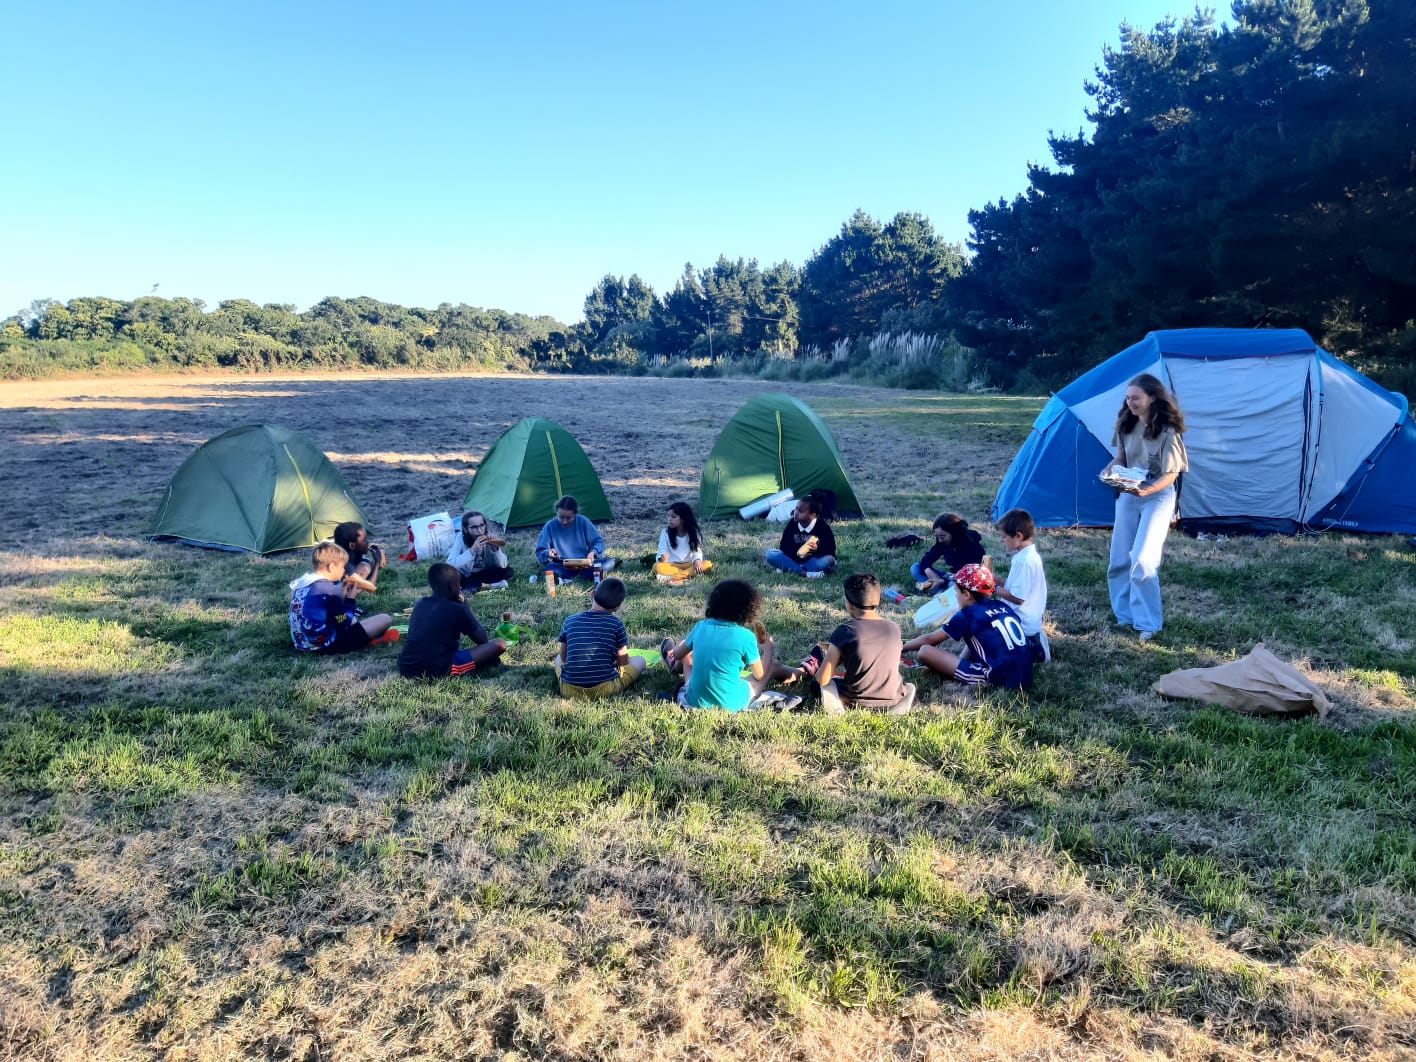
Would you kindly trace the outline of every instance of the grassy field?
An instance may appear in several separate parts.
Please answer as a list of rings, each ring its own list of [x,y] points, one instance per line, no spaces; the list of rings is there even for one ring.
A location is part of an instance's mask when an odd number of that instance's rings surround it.
[[[286,584],[307,566],[303,555],[263,559],[146,543],[140,536],[168,477],[201,439],[257,419],[305,430],[336,459],[386,544],[409,517],[458,505],[476,462],[503,428],[522,415],[552,415],[586,444],[618,515],[603,531],[620,557],[651,551],[668,502],[696,495],[698,469],[717,431],[756,384],[727,381],[441,378],[226,379],[53,381],[1,388],[0,541],[0,1056],[15,1058],[1181,1058],[1411,1058],[1416,1049],[1416,554],[1395,537],[1196,541],[1172,534],[1163,568],[1168,625],[1151,644],[1112,630],[1104,589],[1105,533],[1043,532],[1055,657],[1026,696],[962,694],[926,676],[919,710],[904,719],[678,711],[656,698],[671,682],[652,672],[630,696],[597,705],[558,699],[548,661],[561,620],[587,599],[518,584],[472,601],[484,619],[508,608],[529,631],[500,671],[471,681],[411,682],[397,677],[391,647],[340,660],[297,659],[288,646]],[[937,396],[815,384],[796,388],[834,431],[871,518],[838,526],[844,566],[902,584],[913,556],[882,544],[949,508],[984,526],[990,497],[1041,400]],[[1148,686],[1167,670],[1228,660],[1261,642],[1305,671],[1335,702],[1327,719],[1263,720],[1155,696]],[[840,619],[839,580],[791,580],[760,565],[775,530],[738,522],[709,525],[716,574],[752,578],[768,596],[767,623],[787,659],[798,658]],[[702,612],[703,586],[660,587],[631,564],[625,619],[635,646],[684,632]],[[378,606],[403,610],[422,594],[426,565],[396,565],[381,581]],[[534,533],[515,532],[508,552],[526,571]]]

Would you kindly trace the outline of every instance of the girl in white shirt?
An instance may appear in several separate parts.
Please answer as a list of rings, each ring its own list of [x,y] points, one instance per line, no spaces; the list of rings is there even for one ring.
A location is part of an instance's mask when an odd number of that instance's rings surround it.
[[[711,569],[712,565],[703,555],[701,536],[695,514],[686,502],[678,501],[671,504],[668,511],[666,525],[660,536],[653,571],[660,582],[677,582]]]

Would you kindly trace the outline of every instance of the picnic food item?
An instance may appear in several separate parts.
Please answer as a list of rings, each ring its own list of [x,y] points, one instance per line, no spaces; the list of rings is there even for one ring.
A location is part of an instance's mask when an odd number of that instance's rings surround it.
[[[1128,488],[1137,486],[1147,478],[1148,470],[1141,467],[1125,467],[1114,464],[1098,477],[1101,481],[1111,486],[1121,488]]]
[[[591,562],[584,558],[566,558],[561,561],[563,566],[569,569],[583,569],[589,567]]]
[[[814,550],[818,543],[818,537],[811,534],[797,551],[798,558],[804,558]]]

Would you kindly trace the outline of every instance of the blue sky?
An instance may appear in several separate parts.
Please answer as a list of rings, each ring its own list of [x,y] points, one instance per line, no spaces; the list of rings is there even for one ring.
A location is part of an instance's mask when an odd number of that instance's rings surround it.
[[[39,298],[158,295],[290,303],[302,310],[326,295],[366,295],[411,306],[458,302],[579,320],[584,296],[602,275],[638,273],[662,294],[689,262],[707,266],[722,255],[801,264],[859,207],[884,220],[903,210],[923,212],[946,239],[965,241],[968,210],[1024,190],[1028,162],[1047,162],[1046,133],[1086,129],[1084,85],[1124,21],[1148,29],[1166,15],[1194,10],[1165,0],[993,0],[882,0],[872,3],[432,3],[72,3],[23,0],[0,18],[7,39],[0,88],[11,117],[0,174],[0,318]]]

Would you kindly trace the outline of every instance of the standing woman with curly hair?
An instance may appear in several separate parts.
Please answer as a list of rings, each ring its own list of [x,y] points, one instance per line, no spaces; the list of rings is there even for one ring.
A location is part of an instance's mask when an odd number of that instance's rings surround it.
[[[1118,624],[1131,626],[1147,641],[1163,627],[1162,600],[1158,575],[1164,544],[1177,504],[1177,478],[1189,467],[1182,435],[1187,428],[1178,405],[1161,380],[1150,374],[1139,374],[1128,384],[1115,427],[1113,445],[1117,447],[1113,463],[1125,467],[1144,467],[1148,475],[1137,485],[1120,488],[1116,503],[1108,569],[1108,583],[1112,608]]]

